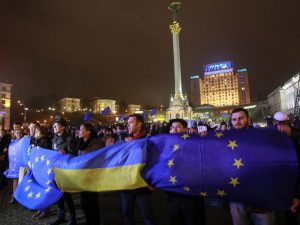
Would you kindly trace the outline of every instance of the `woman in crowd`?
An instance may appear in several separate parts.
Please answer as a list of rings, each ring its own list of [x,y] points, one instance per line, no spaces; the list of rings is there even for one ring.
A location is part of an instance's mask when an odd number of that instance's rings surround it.
[[[79,155],[86,154],[99,149],[103,146],[102,142],[97,138],[97,134],[94,127],[90,124],[89,123],[85,123],[80,126],[79,135],[80,138],[79,143]],[[98,198],[98,193],[96,192],[81,192],[81,203],[83,211],[85,215],[86,219],[88,225],[100,225],[100,216]]]

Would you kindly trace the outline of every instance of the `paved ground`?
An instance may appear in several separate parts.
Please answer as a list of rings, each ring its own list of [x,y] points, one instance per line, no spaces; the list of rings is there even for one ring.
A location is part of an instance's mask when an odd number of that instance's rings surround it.
[[[18,203],[8,204],[9,198],[9,188],[7,187],[0,191],[0,225],[47,225],[56,218],[55,214],[56,206],[52,206],[49,217],[42,219],[38,219],[32,218],[33,212],[24,208],[20,205]],[[115,192],[99,194],[99,199],[102,219],[103,225],[122,225],[122,220],[119,199],[119,193]],[[229,210],[226,206],[226,204],[222,205],[217,202],[208,200],[206,203],[206,225],[231,225],[231,220]],[[166,212],[166,196],[163,192],[157,191],[154,194],[155,206],[156,206],[155,210],[159,225],[168,225],[168,222]],[[74,197],[77,213],[77,217],[78,225],[85,225],[85,220],[83,214],[80,208],[79,195],[77,194],[73,194],[73,199]],[[141,216],[138,210],[136,210],[136,219],[137,225],[142,225],[144,224]],[[279,214],[278,219],[278,225],[284,225]]]

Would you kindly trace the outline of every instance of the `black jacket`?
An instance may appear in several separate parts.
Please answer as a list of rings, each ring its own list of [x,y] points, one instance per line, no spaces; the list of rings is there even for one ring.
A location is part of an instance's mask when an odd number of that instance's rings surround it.
[[[9,135],[7,134],[4,135],[4,136],[0,138],[0,155],[2,155],[4,150],[4,149],[8,149],[9,145],[11,141],[11,139]]]
[[[81,138],[79,141],[79,150],[78,155],[80,155],[88,153],[99,149],[103,147],[105,147],[104,146],[100,139],[96,138],[89,138],[89,139],[85,141]]]
[[[34,145],[40,147],[48,149],[51,149],[52,148],[52,144],[51,140],[47,137],[41,137],[43,138],[35,139],[34,140]]]
[[[60,136],[55,134],[52,140],[52,149],[55,150],[60,151],[58,150],[63,150],[67,153],[75,155],[77,155],[78,150],[77,147],[77,143],[76,138],[69,135],[65,132],[63,132]]]

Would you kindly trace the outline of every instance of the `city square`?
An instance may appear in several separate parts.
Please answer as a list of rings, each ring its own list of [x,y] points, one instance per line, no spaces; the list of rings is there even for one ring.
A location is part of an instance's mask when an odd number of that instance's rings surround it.
[[[300,205],[300,184],[297,173],[300,144],[300,65],[298,59],[299,49],[296,10],[299,4],[269,3],[192,3],[182,2],[156,3],[129,3],[119,2],[103,3],[92,1],[85,4],[55,3],[0,3],[4,38],[0,46],[1,52],[0,81],[0,213],[3,224],[66,224],[111,225],[115,224],[224,225],[293,225],[299,223],[298,209]],[[284,16],[276,18],[279,12]]]

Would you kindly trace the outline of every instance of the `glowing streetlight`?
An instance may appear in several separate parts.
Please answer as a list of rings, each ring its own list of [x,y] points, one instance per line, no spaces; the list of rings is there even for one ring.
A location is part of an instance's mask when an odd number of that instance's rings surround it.
[[[23,113],[21,114],[25,116],[24,117],[24,123],[26,123],[27,116],[26,111],[27,111],[30,109],[26,107],[25,104],[20,101],[17,101],[18,104],[23,107],[24,111],[24,115]]]

